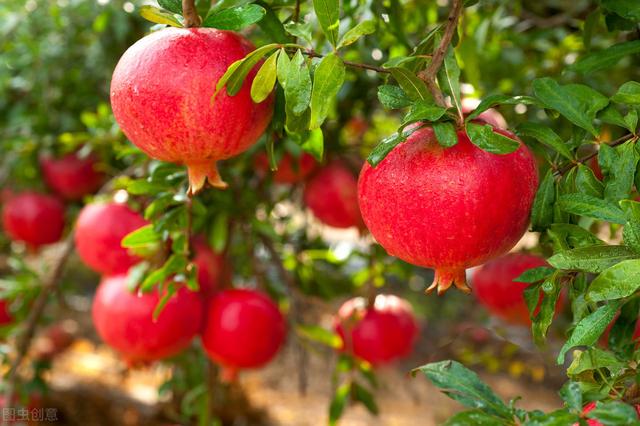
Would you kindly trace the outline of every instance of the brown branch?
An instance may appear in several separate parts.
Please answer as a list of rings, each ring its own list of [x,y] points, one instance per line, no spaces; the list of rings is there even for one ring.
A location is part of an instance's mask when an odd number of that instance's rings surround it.
[[[182,8],[184,20],[184,26],[187,28],[197,27],[201,26],[202,22],[195,5],[195,0],[182,0]]]
[[[598,152],[596,151],[566,165],[556,170],[554,173],[557,176],[563,175],[577,165],[582,164],[588,161],[598,155]],[[611,147],[615,147],[624,143],[633,138],[637,138],[637,136],[633,134],[629,133],[613,141],[607,145]]]
[[[437,73],[441,67],[445,56],[450,45],[463,9],[463,0],[453,0],[452,8],[448,17],[444,33],[439,45],[434,52],[431,61],[425,71],[419,75],[425,82],[437,104],[446,108],[444,97],[436,83],[436,77]]]
[[[343,60],[344,64],[350,67],[374,71],[380,73],[390,73],[390,71],[381,67],[376,66],[367,64],[359,63]],[[305,50],[301,50],[302,53],[310,57],[321,58],[325,56],[314,51],[309,49]]]

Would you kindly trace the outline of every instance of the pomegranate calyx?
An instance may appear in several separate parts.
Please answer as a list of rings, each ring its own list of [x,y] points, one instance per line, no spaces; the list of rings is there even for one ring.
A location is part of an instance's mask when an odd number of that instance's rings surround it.
[[[199,192],[204,187],[207,182],[212,186],[219,189],[226,189],[229,185],[223,181],[219,174],[215,161],[213,162],[196,163],[188,164],[187,166],[189,182],[189,187],[188,191],[189,195],[193,195]]]
[[[437,289],[437,295],[442,295],[453,285],[459,290],[466,294],[471,293],[471,289],[467,284],[465,270],[463,269],[436,269],[433,283],[427,288],[426,293],[430,293]]]

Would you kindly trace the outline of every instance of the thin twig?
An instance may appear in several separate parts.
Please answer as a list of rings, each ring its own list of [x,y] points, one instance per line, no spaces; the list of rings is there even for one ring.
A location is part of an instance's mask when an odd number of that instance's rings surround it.
[[[193,202],[191,194],[187,193],[187,198],[185,202],[186,215],[187,215],[186,221],[185,234],[187,247],[186,248],[186,254],[188,258],[191,254],[191,237],[192,233],[193,211]]]
[[[556,170],[554,174],[557,176],[563,175],[577,165],[582,164],[588,161],[598,155],[597,151],[583,157],[560,168]],[[615,140],[608,144],[611,148],[622,144],[633,138],[637,138],[637,136],[630,133]]]
[[[436,103],[446,108],[444,97],[436,83],[436,76],[441,67],[446,54],[456,30],[459,19],[463,9],[463,0],[453,0],[452,8],[448,17],[444,33],[439,45],[434,52],[431,61],[425,71],[419,75],[426,83],[433,96]]]
[[[195,0],[182,0],[182,8],[184,20],[184,26],[187,28],[197,27],[201,26],[202,21],[199,15],[195,4]]]
[[[301,0],[296,0],[295,6],[294,13],[292,18],[293,22],[297,23],[299,21],[300,13]]]
[[[366,64],[343,60],[343,63],[347,66],[360,69],[371,70],[380,73],[390,73],[390,71],[381,67],[373,65]],[[308,55],[306,56],[320,58],[326,56],[309,49],[304,49],[306,50],[301,50],[303,54]]]

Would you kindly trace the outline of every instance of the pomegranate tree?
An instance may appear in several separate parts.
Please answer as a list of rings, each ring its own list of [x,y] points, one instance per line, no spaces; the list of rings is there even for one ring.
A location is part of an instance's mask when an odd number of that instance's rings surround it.
[[[257,291],[248,289],[231,289],[222,291],[210,300],[205,316],[204,329],[202,335],[202,343],[209,356],[225,368],[225,375],[227,379],[233,379],[239,369],[257,368],[266,364],[274,357],[284,342],[286,333],[286,324],[283,316],[276,305],[265,295]]]
[[[393,295],[377,295],[372,306],[367,306],[365,298],[353,298],[344,303],[339,310],[335,322],[335,329],[342,339],[343,343],[342,350],[346,351],[363,360],[375,365],[385,364],[407,355],[411,352],[418,334],[418,325],[410,305],[407,301]]]
[[[82,210],[77,220],[75,234],[75,240],[77,252],[86,265],[100,273],[108,275],[124,273],[132,266],[140,261],[138,257],[131,254],[126,249],[122,247],[121,242],[124,237],[135,230],[147,225],[147,221],[139,214],[124,204],[109,202],[111,203],[96,203],[85,206]]]
[[[412,264],[435,269],[435,279],[429,290],[437,289],[440,295],[452,285],[469,292],[465,276],[465,269],[485,262],[504,253],[513,247],[526,230],[538,182],[536,163],[530,151],[522,144],[515,152],[505,155],[489,153],[473,145],[464,131],[458,131],[458,143],[449,149],[438,145],[433,129],[424,126],[411,134],[405,142],[398,145],[375,167],[365,163],[360,175],[358,190],[360,208],[365,224],[377,241],[392,255]],[[515,135],[500,129],[493,130],[518,141]]]
[[[217,171],[216,162],[241,153],[255,143],[267,127],[272,114],[272,97],[256,105],[251,99],[250,88],[256,70],[251,71],[239,92],[231,97],[223,90],[213,98],[217,82],[233,62],[242,58],[254,49],[248,40],[235,33],[208,28],[168,28],[148,35],[131,46],[122,56],[114,72],[111,84],[111,103],[116,120],[131,141],[152,158],[187,165],[191,192],[197,192],[208,180],[211,185],[222,188],[226,186]]]
[[[153,319],[153,314],[160,300],[160,294],[158,290],[142,294],[130,291],[127,287],[127,275],[115,275],[101,280],[95,295],[92,308],[93,323],[98,333],[105,343],[117,350],[130,363],[154,361],[174,355],[186,348],[201,328],[204,308],[202,298],[196,293],[182,286],[169,300],[160,313],[157,319]]]
[[[527,325],[531,323],[529,314],[523,294],[529,284],[513,281],[527,270],[534,268],[548,265],[544,259],[535,255],[523,253],[511,253],[486,263],[474,272],[472,280],[474,293],[479,302],[493,314],[510,323],[522,325]],[[556,310],[561,309],[563,299],[559,297]]]
[[[226,284],[229,279],[228,267],[223,255],[214,252],[201,235],[193,238],[192,244],[195,254],[193,261],[197,268],[197,278],[200,289],[200,293],[206,298],[210,297],[218,290]]]
[[[303,153],[298,157],[294,157],[290,152],[285,152],[279,162],[277,170],[273,172],[273,179],[276,183],[287,184],[293,184],[304,180],[315,170],[318,164],[314,157],[307,153]],[[270,169],[269,160],[265,153],[261,153],[256,156],[255,163],[256,167],[260,173],[264,174]]]
[[[59,241],[63,233],[65,222],[65,212],[64,205],[55,197],[34,192],[25,192],[11,196],[4,206],[2,214],[3,227],[6,234],[14,241],[24,242],[29,248],[35,250],[41,246]]]
[[[304,191],[304,202],[318,220],[330,226],[338,228],[346,228],[354,226],[362,227],[362,220],[358,206],[357,191],[357,182],[356,178],[349,168],[342,161],[334,160],[322,168],[306,183]]]
[[[76,153],[70,153],[58,158],[47,156],[41,157],[40,162],[41,168],[45,182],[50,188],[62,197],[68,200],[77,200],[98,190],[104,179],[104,174],[97,170],[97,161],[95,156],[91,155],[85,157],[81,157]]]

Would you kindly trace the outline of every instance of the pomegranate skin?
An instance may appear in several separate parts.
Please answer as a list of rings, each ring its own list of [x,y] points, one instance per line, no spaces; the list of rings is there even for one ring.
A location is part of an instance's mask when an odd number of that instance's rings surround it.
[[[5,300],[0,300],[0,326],[2,326],[7,325],[12,323],[13,319],[9,310],[8,302]]]
[[[276,183],[285,184],[294,184],[305,180],[316,168],[318,164],[314,157],[307,153],[302,153],[300,157],[295,157],[288,152],[285,152],[279,162],[277,170],[273,172],[273,179]],[[265,153],[261,153],[256,156],[255,165],[259,173],[265,175],[270,169],[268,157]]]
[[[65,212],[64,205],[55,197],[34,192],[24,192],[10,197],[3,209],[2,218],[4,230],[11,240],[23,242],[35,250],[41,246],[54,243],[60,240],[65,226]]]
[[[45,156],[40,159],[41,168],[45,182],[52,190],[65,199],[70,200],[78,200],[89,194],[93,193],[99,189],[104,179],[104,174],[96,170],[97,161],[94,155],[83,158],[79,157],[76,153],[70,153],[60,158],[56,158],[49,156]]]
[[[358,205],[357,186],[356,178],[348,167],[340,161],[333,161],[320,169],[306,184],[304,190],[304,202],[318,220],[330,226],[338,228],[348,228],[354,226],[361,227],[363,223]]]
[[[200,329],[204,311],[203,302],[198,293],[189,291],[186,287],[181,287],[165,306],[156,321],[153,320],[153,313],[160,300],[160,296],[157,290],[142,295],[128,291],[125,274],[108,277],[103,277],[97,289],[92,308],[92,316],[95,328],[103,341],[123,355],[129,363],[150,362],[175,355],[187,347]]]
[[[389,254],[415,265],[435,269],[435,279],[429,291],[436,289],[440,295],[452,285],[468,293],[464,269],[483,263],[506,252],[513,247],[526,230],[538,182],[537,168],[534,157],[524,145],[511,154],[499,155],[484,151],[472,144],[465,132],[458,132],[458,142],[454,147],[444,148],[439,145],[431,128],[425,127],[414,132],[405,142],[398,145],[374,168],[366,163],[360,174],[358,186],[359,205],[365,223],[371,233]],[[500,129],[493,129],[517,141],[515,135]]]
[[[192,194],[202,188],[207,180],[215,187],[226,188],[217,171],[216,162],[239,154],[255,143],[265,130],[271,118],[273,106],[273,96],[257,105],[250,98],[250,88],[257,69],[253,69],[246,78],[240,91],[234,96],[228,96],[225,90],[221,90],[212,102],[218,81],[232,63],[244,57],[254,49],[248,40],[235,33],[208,28],[168,28],[153,33],[139,40],[124,53],[116,67],[111,84],[111,103],[116,120],[128,138],[150,157],[164,161],[186,164],[188,170]]]
[[[203,236],[199,235],[193,238],[192,244],[195,254],[193,262],[197,267],[197,278],[201,293],[203,297],[208,298],[212,296],[229,281],[229,270],[224,257],[214,252],[208,244]]]
[[[338,312],[334,327],[342,339],[343,343],[342,350],[347,351],[373,365],[379,365],[386,364],[403,357],[409,354],[413,348],[418,334],[418,325],[414,317],[412,309],[408,302],[393,295],[378,295],[375,300],[374,306],[369,309],[366,305],[366,300],[362,298],[354,298],[349,300],[342,305]]]
[[[521,253],[510,253],[485,264],[475,271],[472,279],[473,291],[479,302],[493,314],[512,324],[523,325],[530,325],[531,323],[528,310],[524,299],[523,292],[530,284],[512,281],[528,270],[534,268],[548,265],[544,258],[534,255]],[[562,298],[559,298],[556,311],[562,308]]]
[[[239,369],[255,368],[263,366],[274,357],[284,342],[286,334],[286,327],[285,320],[278,308],[267,296],[255,290],[243,289],[229,289],[221,292],[211,299],[205,317],[205,323],[202,335],[202,342],[205,349],[210,358],[224,366],[226,370],[225,376],[232,379]]]
[[[97,272],[107,275],[113,275],[127,272],[129,268],[139,262],[141,258],[131,255],[121,244],[122,239],[131,232],[148,224],[144,218],[124,204],[112,203],[94,203],[84,207],[77,219],[75,237],[76,250],[85,264]]]

